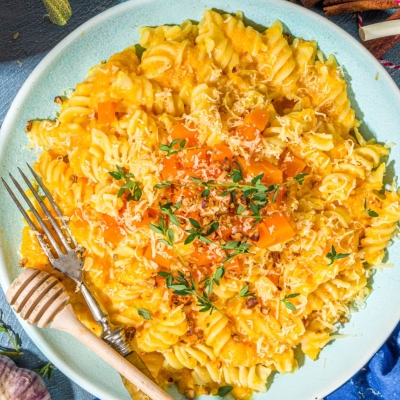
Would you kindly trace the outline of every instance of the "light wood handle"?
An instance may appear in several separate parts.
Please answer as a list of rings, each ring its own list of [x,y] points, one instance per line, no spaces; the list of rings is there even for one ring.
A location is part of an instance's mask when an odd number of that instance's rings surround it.
[[[174,399],[143,374],[135,367],[103,341],[84,326],[76,317],[71,305],[68,305],[56,315],[52,324],[51,328],[69,333],[94,352],[115,369],[139,389],[145,393],[153,400],[172,400]]]

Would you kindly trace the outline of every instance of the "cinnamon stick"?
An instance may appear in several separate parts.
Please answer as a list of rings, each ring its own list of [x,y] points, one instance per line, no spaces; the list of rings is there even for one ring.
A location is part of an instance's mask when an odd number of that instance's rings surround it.
[[[307,8],[310,8],[317,4],[317,3],[321,1],[322,0],[301,0],[302,4]]]
[[[324,0],[323,3],[323,7],[327,7],[341,4],[346,3],[354,2],[360,0]]]
[[[356,12],[360,11],[375,10],[381,10],[393,8],[400,8],[400,4],[399,4],[394,0],[359,0],[357,1],[348,1],[337,5],[329,6],[324,8],[325,16],[331,16],[336,15]]]
[[[381,57],[393,46],[400,41],[400,35],[396,35],[392,36],[368,41],[363,43],[364,46],[377,58]],[[400,19],[400,9],[386,20],[395,20]]]

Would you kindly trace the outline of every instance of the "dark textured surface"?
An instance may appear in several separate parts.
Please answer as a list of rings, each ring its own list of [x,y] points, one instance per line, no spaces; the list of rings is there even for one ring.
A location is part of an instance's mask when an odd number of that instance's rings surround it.
[[[70,0],[74,15],[65,27],[54,26],[45,16],[46,11],[40,0],[0,0],[0,126],[3,121],[13,99],[27,77],[41,60],[52,48],[77,27],[97,14],[123,1],[119,0]],[[391,373],[400,376],[395,367],[398,357],[396,350],[396,342],[398,351],[398,328],[388,342],[366,368],[354,377],[350,382],[327,399],[332,400],[369,399],[381,399],[390,400],[397,397],[395,382],[386,380]],[[9,324],[20,334],[24,351],[24,355],[15,360],[18,365],[24,367],[32,369],[44,365],[47,361],[22,329],[5,300],[4,295],[0,288],[0,308],[4,313],[3,318]],[[46,380],[53,400],[92,400],[93,397],[56,370],[50,380]],[[353,36],[358,38],[358,27],[355,15],[342,15],[330,19],[343,28]],[[389,15],[389,11],[364,13],[365,24],[384,21]],[[383,57],[391,62],[400,64],[400,44],[397,44]],[[392,364],[386,367],[385,371],[375,371],[385,358],[392,360]],[[398,85],[400,85],[400,71],[388,70]],[[0,333],[0,345],[8,347],[8,343],[5,335]],[[385,397],[377,390],[385,385],[389,397]],[[321,7],[316,6],[314,10],[322,14]],[[20,37],[13,39],[13,35],[18,32]]]

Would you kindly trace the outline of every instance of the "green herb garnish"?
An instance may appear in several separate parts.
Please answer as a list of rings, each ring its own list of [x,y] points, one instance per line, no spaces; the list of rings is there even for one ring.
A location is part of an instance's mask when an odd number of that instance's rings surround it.
[[[326,256],[330,261],[330,263],[326,265],[330,266],[337,260],[342,259],[349,256],[351,254],[347,253],[341,253],[337,254],[335,247],[332,245],[330,253],[326,254]]]
[[[225,266],[221,266],[217,268],[215,273],[210,277],[206,277],[199,283],[204,283],[204,290],[206,290],[209,295],[212,293],[214,286],[214,282],[218,287],[220,284],[219,280],[222,279],[225,274],[226,271]]]
[[[177,217],[174,213],[176,211],[180,208],[181,204],[180,202],[173,205],[173,203],[169,201],[168,200],[165,204],[159,203],[159,207],[162,213],[169,216],[170,221],[176,226],[180,226],[180,224]]]
[[[10,326],[6,325],[2,319],[2,317],[0,317],[0,333],[5,333],[8,337],[9,341],[14,349],[16,350],[14,351],[9,351],[0,349],[0,354],[2,355],[9,356],[13,356],[17,357],[23,354],[19,347],[20,343],[20,339],[18,334],[13,331]],[[0,315],[3,315],[2,311]]]
[[[374,211],[369,208],[367,208],[367,199],[364,199],[364,212],[369,215],[369,216],[374,218],[379,216],[379,214],[378,213]]]
[[[215,242],[213,242],[206,237],[209,236],[215,232],[219,227],[219,222],[213,222],[206,228],[201,226],[199,222],[189,217],[189,221],[193,228],[185,231],[189,234],[184,243],[185,245],[190,243],[197,239],[205,243],[211,244]]]
[[[50,363],[52,362],[48,362],[47,364],[40,368],[38,368],[34,369],[34,371],[44,378],[46,377],[49,379],[50,379],[54,368],[56,368]]]
[[[125,183],[120,189],[117,196],[118,198],[125,194],[125,191],[128,190],[129,192],[127,199],[128,201],[132,200],[137,201],[141,199],[142,193],[141,187],[139,182],[132,180],[134,176],[133,174],[125,174],[124,170],[120,166],[116,165],[117,171],[109,171],[108,173],[116,180],[124,180]]]
[[[173,275],[172,273],[164,272],[158,272],[159,276],[166,278],[166,282],[167,288],[173,290],[173,294],[180,296],[185,296],[192,295],[196,297],[197,301],[197,306],[200,307],[199,312],[205,312],[210,311],[210,315],[217,308],[212,305],[211,301],[208,295],[207,291],[203,291],[202,296],[199,292],[193,278],[192,274],[190,274],[190,278],[187,278],[182,271],[177,271],[178,275]]]
[[[229,385],[225,386],[222,386],[220,387],[215,395],[215,396],[224,397],[228,394],[233,390],[233,387]]]
[[[153,224],[151,223],[149,224],[151,229],[155,232],[163,236],[165,238],[161,239],[158,239],[158,241],[174,249],[180,260],[183,265],[186,266],[186,263],[180,253],[177,249],[174,243],[174,233],[173,231],[168,225],[162,217],[160,217],[157,224]]]
[[[289,310],[295,311],[296,309],[296,308],[288,299],[294,298],[300,295],[299,293],[295,293],[286,296],[286,294],[282,300],[281,300]]]
[[[151,316],[149,311],[143,308],[139,308],[135,307],[138,312],[138,315],[144,319],[147,320],[152,320]]]
[[[251,297],[256,297],[254,293],[249,292],[249,286],[247,283],[247,285],[243,287],[240,291],[238,295],[230,299],[229,301],[233,301],[233,300],[242,298]]]
[[[178,139],[173,140],[169,145],[165,145],[165,144],[159,146],[159,149],[165,152],[166,152],[165,156],[170,156],[181,151],[185,150],[189,150],[197,148],[198,147],[189,147],[185,148],[185,146],[187,142],[185,139],[182,140],[178,138]],[[178,147],[174,147],[174,146],[178,145]]]

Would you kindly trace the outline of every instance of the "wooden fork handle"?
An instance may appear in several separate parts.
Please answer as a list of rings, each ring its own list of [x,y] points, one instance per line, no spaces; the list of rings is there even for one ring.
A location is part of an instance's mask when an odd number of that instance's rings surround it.
[[[71,305],[67,305],[54,318],[51,328],[69,333],[94,352],[115,369],[140,390],[149,396],[153,400],[173,400],[173,398],[159,387],[151,380],[147,376],[143,375],[140,371],[82,324],[76,317]]]

